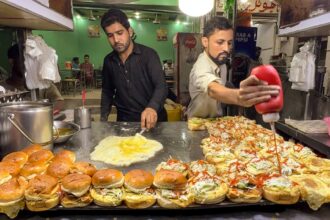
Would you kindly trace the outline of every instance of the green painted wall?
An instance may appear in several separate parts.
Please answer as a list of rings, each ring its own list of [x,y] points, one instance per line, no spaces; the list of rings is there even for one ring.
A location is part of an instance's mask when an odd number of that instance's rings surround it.
[[[0,32],[0,66],[7,70],[8,73],[10,73],[10,69],[7,56],[7,51],[12,44],[14,30],[12,29],[1,29]]]
[[[100,32],[101,34],[99,38],[92,38],[88,37],[87,29],[89,25],[99,25],[100,21],[90,21],[86,18],[74,18],[75,28],[73,32],[42,31],[33,31],[33,34],[41,34],[48,45],[52,47],[56,50],[59,57],[59,61],[60,69],[64,69],[64,62],[70,60],[77,55],[82,63],[84,54],[89,54],[91,62],[98,68],[103,65],[103,57],[112,50],[101,27],[100,28]],[[155,49],[158,53],[161,60],[168,59],[174,59],[174,48],[172,44],[173,35],[178,32],[192,32],[192,25],[177,24],[174,21],[167,24],[154,24],[150,22],[135,20],[131,20],[131,25],[137,35],[136,42],[146,45]],[[168,41],[156,41],[156,29],[163,28],[168,31]]]

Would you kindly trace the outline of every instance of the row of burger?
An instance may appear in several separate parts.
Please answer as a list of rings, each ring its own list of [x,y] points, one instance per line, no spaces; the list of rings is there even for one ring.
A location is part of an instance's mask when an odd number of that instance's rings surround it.
[[[25,207],[32,211],[42,211],[50,209],[60,204],[64,207],[83,207],[93,203],[100,206],[118,206],[124,202],[127,207],[137,209],[150,207],[157,202],[159,206],[166,208],[184,208],[193,203],[202,204],[212,204],[222,202],[226,197],[233,202],[258,202],[262,197],[260,192],[257,197],[241,199],[236,197],[235,188],[227,187],[230,185],[219,176],[214,165],[202,160],[186,163],[172,158],[159,164],[156,168],[154,176],[150,171],[137,169],[129,171],[124,175],[121,171],[113,169],[105,169],[97,170],[95,166],[87,162],[76,162],[75,154],[67,150],[63,150],[54,155],[51,151],[43,149],[38,145],[32,145],[20,151],[14,152],[5,156],[0,163],[0,212],[7,214],[11,218],[17,216],[18,212]],[[244,187],[251,190],[262,190],[265,198],[278,203],[290,204],[296,202],[300,196],[299,191],[295,185],[291,186],[289,191],[293,196],[292,200],[275,200],[278,190],[274,191],[272,187],[268,187],[266,183],[261,189],[254,185]],[[246,193],[248,197],[254,195]]]
[[[215,166],[210,170],[205,170],[200,165],[200,161],[191,162],[191,166],[178,160],[171,159],[158,165],[154,176],[150,171],[138,169],[132,170],[124,175],[121,171],[113,169],[105,169],[97,170],[95,166],[87,162],[76,162],[75,152],[63,150],[54,155],[51,151],[44,149],[38,145],[31,145],[20,151],[13,152],[5,156],[0,163],[0,212],[12,218],[16,217],[21,209],[27,208],[32,211],[44,211],[52,208],[60,204],[67,208],[87,206],[93,202],[100,206],[118,206],[124,202],[129,208],[138,209],[150,207],[156,203],[165,208],[183,208],[195,202],[203,204],[220,202],[224,199],[227,190],[226,186],[219,177],[215,176]],[[205,181],[202,185],[200,181]],[[207,193],[199,193],[203,191]]]

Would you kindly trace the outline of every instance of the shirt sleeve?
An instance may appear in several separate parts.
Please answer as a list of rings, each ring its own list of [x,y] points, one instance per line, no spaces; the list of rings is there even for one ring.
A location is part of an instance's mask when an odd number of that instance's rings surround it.
[[[104,62],[102,72],[102,83],[101,102],[101,121],[107,121],[108,119],[108,117],[111,111],[112,103],[113,105],[114,88],[113,83],[112,85],[110,77],[112,69],[110,65],[110,61],[108,61],[108,57],[107,56],[104,60]]]
[[[165,100],[167,96],[167,87],[166,83],[165,78],[159,56],[158,55],[154,50],[151,50],[149,55],[147,59],[147,70],[150,77],[154,86],[154,90],[151,98],[147,106],[148,107],[155,109],[157,111],[159,111],[164,104]]]
[[[222,84],[222,82],[221,78],[216,75],[215,74],[213,68],[203,63],[198,63],[198,64],[194,66],[191,72],[190,79],[190,81],[194,84],[196,89],[201,91],[203,92],[207,92],[208,90],[208,86],[211,82],[215,82],[214,81],[219,83]]]

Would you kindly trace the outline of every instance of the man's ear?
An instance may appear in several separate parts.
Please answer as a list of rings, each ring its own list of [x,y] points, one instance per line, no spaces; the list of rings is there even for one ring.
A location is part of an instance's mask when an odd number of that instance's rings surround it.
[[[202,46],[205,48],[209,47],[208,46],[208,38],[207,37],[203,37],[201,38]]]
[[[133,30],[130,26],[128,30],[130,37],[134,37],[133,36],[134,31]]]

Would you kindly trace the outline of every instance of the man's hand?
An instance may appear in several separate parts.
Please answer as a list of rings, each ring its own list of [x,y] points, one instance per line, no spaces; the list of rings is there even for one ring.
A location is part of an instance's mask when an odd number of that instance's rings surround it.
[[[145,128],[149,129],[154,127],[156,124],[158,118],[157,113],[154,109],[148,107],[142,112],[141,117],[141,128]]]
[[[259,80],[257,77],[253,76],[249,76],[248,78],[242,81],[241,81],[239,90],[238,91],[238,104],[245,107],[249,107],[262,102],[268,101],[272,96],[276,96],[279,94],[280,88],[279,86],[275,85],[268,85],[268,83],[264,81]]]

